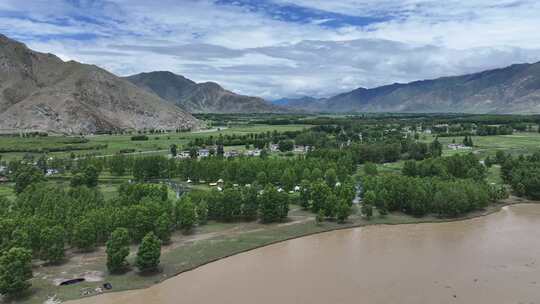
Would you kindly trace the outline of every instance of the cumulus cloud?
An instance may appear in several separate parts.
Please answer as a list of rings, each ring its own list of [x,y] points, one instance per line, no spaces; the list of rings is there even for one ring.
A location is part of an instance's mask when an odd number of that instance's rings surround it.
[[[264,97],[270,99],[288,96],[313,95],[318,97],[327,96],[360,87],[371,87],[396,82],[404,82],[473,72],[524,62],[540,61],[540,40],[536,39],[536,32],[540,25],[540,4],[531,0],[503,0],[495,2],[487,0],[458,1],[412,0],[343,0],[337,1],[315,0],[169,0],[157,1],[135,0],[95,0],[91,1],[35,0],[23,5],[20,1],[5,0],[0,2],[0,32],[26,43],[36,50],[58,54],[63,60],[76,60],[101,66],[120,75],[156,70],[169,70],[197,81],[215,81],[236,92]]]

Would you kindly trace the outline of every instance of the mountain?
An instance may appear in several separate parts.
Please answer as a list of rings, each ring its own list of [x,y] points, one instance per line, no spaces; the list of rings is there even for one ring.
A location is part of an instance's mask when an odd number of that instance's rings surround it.
[[[273,104],[288,108],[292,110],[298,110],[310,112],[317,112],[326,107],[326,103],[325,103],[327,99],[323,98],[318,98],[307,96],[296,98],[284,98],[272,101]]]
[[[319,111],[336,112],[427,112],[495,113],[522,114],[540,113],[540,63],[532,64],[517,64],[504,68],[491,70],[467,75],[412,82],[407,84],[392,84],[371,89],[361,88],[329,98],[319,109]]]
[[[91,133],[119,129],[181,129],[197,127],[198,122],[191,114],[163,100],[157,96],[139,88],[127,81],[93,65],[82,64],[74,61],[65,62],[56,56],[32,51],[23,44],[0,34],[0,127],[3,131],[22,130],[45,131],[70,134],[75,133]]]
[[[223,88],[219,84],[212,82],[196,83],[182,76],[166,71],[155,71],[157,72],[141,73],[124,78],[139,87],[157,95],[166,100],[192,113],[261,113],[286,112],[287,110],[281,107],[271,104],[260,98],[241,95],[231,92]]]

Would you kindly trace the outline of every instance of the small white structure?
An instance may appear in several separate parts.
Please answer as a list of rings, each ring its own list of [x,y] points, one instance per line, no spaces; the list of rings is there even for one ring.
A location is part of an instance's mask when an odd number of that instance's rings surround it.
[[[193,180],[189,179],[188,178],[187,183],[192,183],[192,181]]]
[[[57,174],[60,172],[56,169],[47,169],[45,175],[45,176],[49,177],[47,176],[51,176],[55,174]]]
[[[295,192],[299,192],[301,190],[300,186],[295,186],[294,189]]]
[[[454,150],[464,150],[473,149],[470,147],[466,146],[462,144],[449,144],[448,147],[449,149]]]
[[[246,155],[249,156],[255,157],[260,156],[261,152],[261,150],[257,149],[253,150],[250,150],[246,151]]]
[[[305,151],[305,147],[302,145],[300,145],[296,146],[296,144],[293,151],[297,153],[304,153]]]
[[[225,157],[228,158],[232,158],[237,157],[241,154],[239,152],[235,150],[230,150],[232,151],[226,151],[224,154]]]
[[[217,183],[209,183],[209,186],[217,186]]]
[[[210,156],[210,151],[207,149],[200,149],[198,152],[198,156],[201,158],[205,158]]]
[[[270,150],[273,152],[277,152],[279,149],[279,145],[277,144],[270,144]]]
[[[282,189],[281,187],[277,189],[277,192],[281,192],[280,193],[284,191],[284,189]]]
[[[181,159],[185,159],[190,158],[190,152],[188,151],[181,151],[181,152],[177,154],[176,158]]]
[[[217,187],[218,192],[219,191],[220,191],[224,190],[220,187]]]

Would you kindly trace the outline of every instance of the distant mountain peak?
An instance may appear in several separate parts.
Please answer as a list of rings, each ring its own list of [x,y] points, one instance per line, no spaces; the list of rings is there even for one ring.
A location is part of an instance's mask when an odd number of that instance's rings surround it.
[[[171,72],[152,72],[148,73],[143,73],[126,77],[127,80],[140,87],[159,96],[164,99],[192,113],[255,113],[284,112],[288,110],[271,104],[260,98],[256,97],[246,96],[234,93],[225,89],[219,83],[208,81],[210,82],[197,83],[183,76],[175,74]]]
[[[408,83],[396,83],[369,89],[363,88],[358,88],[349,92],[342,93],[330,98],[319,104],[317,108],[307,105],[308,110],[319,112],[421,112],[425,113],[436,112],[528,114],[535,113],[540,113],[540,63],[525,63],[459,76],[448,76],[435,79],[420,80]],[[305,104],[287,105],[299,109],[307,109]]]

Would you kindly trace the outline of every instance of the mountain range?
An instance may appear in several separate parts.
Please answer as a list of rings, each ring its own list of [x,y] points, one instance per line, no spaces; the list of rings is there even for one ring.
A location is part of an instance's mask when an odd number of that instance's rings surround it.
[[[270,103],[261,98],[241,95],[234,93],[223,88],[218,84],[214,82],[197,83],[180,75],[175,74],[167,71],[156,71],[158,72],[141,73],[124,78],[137,86],[149,92],[153,93],[170,102],[192,113],[274,113],[287,112],[288,110],[284,108]]]
[[[0,34],[0,133],[18,130],[44,131],[69,134],[131,129],[190,129],[199,127],[201,123],[189,113],[250,113],[325,112],[340,113],[363,112],[469,113],[526,114],[540,113],[540,63],[522,64],[465,75],[418,81],[404,84],[397,83],[374,88],[360,88],[328,98],[305,97],[284,99],[268,102],[260,98],[236,94],[213,82],[198,83],[179,75],[164,71],[139,74],[122,78],[96,66],[70,61],[66,62],[54,55],[33,51],[21,43]]]
[[[4,132],[11,130],[21,130],[44,131],[72,134],[77,133],[92,133],[120,129],[187,129],[197,127],[199,123],[191,114],[163,100],[157,96],[139,88],[131,83],[96,66],[84,64],[73,61],[65,62],[56,56],[32,51],[23,44],[0,34],[0,128]]]
[[[472,113],[523,114],[540,113],[540,62],[532,64],[517,64],[505,68],[495,69],[461,76],[445,77],[432,80],[417,81],[405,84],[392,84],[369,89],[360,88],[325,99],[305,98],[289,101],[286,106],[293,109],[317,112],[396,112],[439,113]]]

